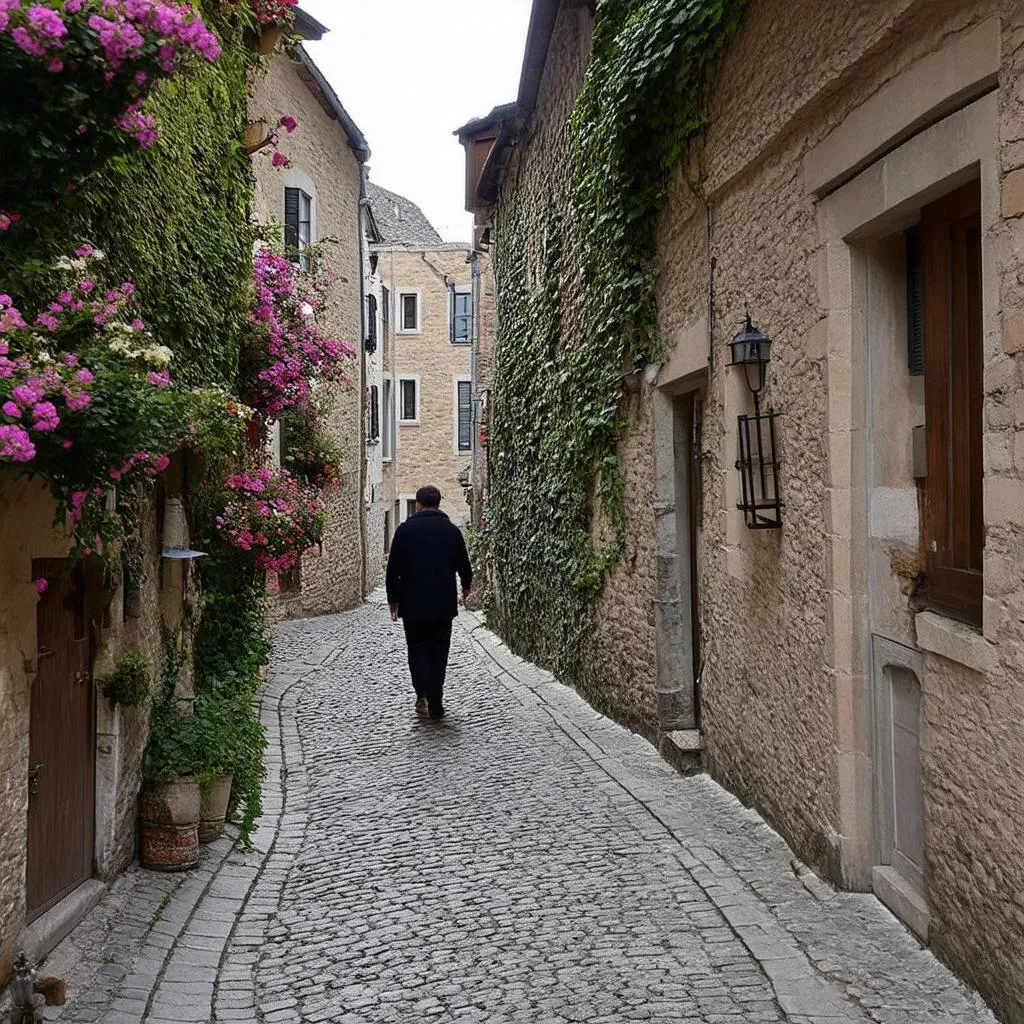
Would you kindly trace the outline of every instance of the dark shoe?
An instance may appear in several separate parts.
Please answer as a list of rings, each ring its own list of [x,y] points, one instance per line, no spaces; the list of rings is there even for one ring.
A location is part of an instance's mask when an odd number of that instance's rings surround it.
[[[422,696],[418,696],[416,700],[415,709],[418,714],[423,714],[427,712],[427,702],[426,698]]]
[[[429,718],[435,720],[443,718],[445,715],[445,708],[439,704],[437,705],[431,705],[429,709]]]

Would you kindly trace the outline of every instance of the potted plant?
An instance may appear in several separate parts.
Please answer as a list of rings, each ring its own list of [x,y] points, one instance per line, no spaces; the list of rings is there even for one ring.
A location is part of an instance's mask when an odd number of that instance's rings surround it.
[[[269,56],[275,51],[286,29],[294,22],[295,12],[298,0],[250,0],[250,6],[260,27],[259,31],[258,52],[264,56]]]
[[[182,715],[172,701],[166,700],[154,708],[149,744],[144,763],[144,783],[139,800],[139,814],[141,829],[141,862],[144,867],[161,871],[178,871],[196,867],[199,857],[198,829],[201,813],[200,771],[202,767],[200,727],[196,715]]]
[[[201,798],[198,837],[200,843],[209,843],[220,837],[223,833],[231,792],[234,769],[238,760],[239,734],[237,701],[232,699],[224,686],[214,683],[198,696],[196,703],[196,716],[201,760],[200,783]]]

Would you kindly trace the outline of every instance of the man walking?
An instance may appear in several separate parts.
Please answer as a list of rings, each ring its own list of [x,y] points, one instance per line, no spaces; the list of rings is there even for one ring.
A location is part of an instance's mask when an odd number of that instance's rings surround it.
[[[428,710],[431,719],[444,717],[443,692],[453,621],[457,614],[456,574],[460,578],[464,600],[470,592],[472,571],[462,532],[440,510],[441,493],[435,486],[423,486],[416,492],[416,510],[396,531],[392,540],[386,575],[387,595],[392,621],[403,620],[407,643],[409,667],[417,698],[416,711]]]

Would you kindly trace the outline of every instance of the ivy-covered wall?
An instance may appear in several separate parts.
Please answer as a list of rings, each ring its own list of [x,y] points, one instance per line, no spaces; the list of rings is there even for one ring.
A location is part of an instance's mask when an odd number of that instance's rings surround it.
[[[516,649],[581,687],[599,704],[649,733],[657,729],[652,677],[631,678],[651,662],[650,579],[636,579],[637,623],[618,637],[608,658],[596,652],[597,606],[610,568],[620,564],[624,550],[652,528],[649,518],[629,519],[625,483],[629,470],[620,445],[632,411],[622,382],[633,371],[659,359],[663,346],[656,327],[654,233],[666,186],[689,140],[702,128],[708,76],[743,14],[742,0],[652,2],[648,0],[609,0],[598,4],[594,21],[584,8],[562,9],[556,23],[535,114],[510,161],[495,215],[495,267],[499,329],[491,413],[492,489],[485,549],[492,583],[491,618]]]

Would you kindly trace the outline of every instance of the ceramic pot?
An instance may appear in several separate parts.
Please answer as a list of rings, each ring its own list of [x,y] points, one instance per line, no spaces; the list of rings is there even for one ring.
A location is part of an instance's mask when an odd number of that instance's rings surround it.
[[[229,774],[216,775],[211,783],[202,789],[200,819],[198,831],[198,839],[200,843],[209,843],[220,837],[223,833],[227,808],[230,796],[233,775]]]

